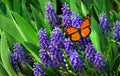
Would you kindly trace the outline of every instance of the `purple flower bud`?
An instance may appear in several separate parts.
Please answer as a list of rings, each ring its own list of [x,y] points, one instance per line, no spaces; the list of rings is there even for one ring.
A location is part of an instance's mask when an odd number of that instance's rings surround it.
[[[45,49],[47,50],[49,45],[50,41],[47,35],[46,30],[41,29],[41,31],[40,29],[38,35],[39,33],[39,40],[40,48]]]
[[[69,57],[71,53],[75,50],[76,50],[75,46],[73,44],[70,40],[71,39],[66,39],[64,43],[65,49],[65,51],[68,55]]]
[[[78,28],[80,28],[80,23],[81,25],[82,21],[77,14],[73,13],[71,18],[72,22],[72,26]]]
[[[94,66],[99,70],[97,71],[103,72],[101,71],[105,70],[106,63],[105,62],[105,61],[101,55],[101,53],[97,52],[95,55]]]
[[[100,20],[99,18],[101,29],[102,27],[102,31],[103,35],[105,32],[107,35],[110,30],[111,32],[110,25],[110,24],[105,14],[106,13],[101,13],[100,16]]]
[[[116,21],[114,24],[114,30],[113,28],[114,32],[114,37],[116,40],[116,42],[120,42],[120,21]]]
[[[22,64],[27,61],[27,57],[25,52],[24,51],[23,47],[18,43],[17,43],[15,44],[14,45],[14,50],[13,54],[15,58],[15,60],[19,62],[21,64]]]
[[[58,47],[57,45],[52,42],[51,43],[49,47],[49,50],[52,61],[53,65],[55,68],[59,68],[62,64],[65,64],[64,59],[62,52]]]
[[[85,69],[85,68],[82,58],[79,56],[78,55],[76,51],[74,51],[70,56],[70,62],[72,65],[72,66],[77,72],[80,71],[80,72]]]
[[[9,53],[10,57],[10,60],[12,65],[15,70],[19,67],[18,64],[18,62],[16,61],[14,56],[12,52]]]
[[[62,22],[64,26],[71,26],[72,22],[71,24],[71,16],[72,14],[68,5],[68,4],[65,3],[62,8],[61,11],[62,9]]]
[[[53,31],[52,34],[51,41],[60,48],[64,48],[64,44],[65,38],[63,34],[62,34],[60,29],[56,27]]]
[[[40,65],[40,64],[36,62],[36,64],[35,62],[33,66],[34,70],[34,74],[33,72],[34,76],[48,76],[46,75],[45,75],[44,71]]]
[[[86,49],[85,56],[87,58],[88,62],[90,62],[92,66],[94,66],[97,70],[101,72],[101,71],[105,70],[105,64],[106,66],[105,61],[101,55],[101,53],[97,52],[94,48],[92,44],[88,43],[90,44],[86,45],[86,47],[85,51]]]
[[[50,57],[47,52],[48,51],[44,49],[40,49],[39,53],[41,53],[39,55],[44,65],[44,66],[49,67],[52,65],[52,61]]]
[[[47,2],[45,7],[46,11],[46,17],[49,21],[49,24],[53,25],[51,26],[53,27],[57,25],[60,25],[60,23],[57,15],[55,11],[54,12],[53,4],[51,2]]]

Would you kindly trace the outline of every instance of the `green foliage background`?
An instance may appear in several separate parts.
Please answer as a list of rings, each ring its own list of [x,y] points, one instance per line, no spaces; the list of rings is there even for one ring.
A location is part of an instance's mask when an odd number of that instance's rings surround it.
[[[50,35],[52,30],[50,28],[51,25],[49,24],[45,17],[45,3],[49,1],[50,1],[53,3],[55,11],[57,11],[57,9],[61,9],[62,8],[57,8],[57,1],[55,0],[0,0],[0,37],[1,35],[0,42],[0,76],[17,76],[17,75],[10,62],[9,52],[13,46],[14,43],[18,42],[20,43],[26,48],[26,52],[30,53],[34,58],[34,61],[41,63],[41,61],[39,57],[39,49],[40,49],[38,41],[38,32],[40,28],[44,28],[47,29],[47,32],[50,37]],[[113,22],[120,20],[120,1],[118,0],[72,0],[61,0],[59,1],[63,4],[65,3],[69,4],[71,11],[76,13],[80,15],[80,18],[84,18],[88,12],[89,13],[90,13],[92,17],[91,18],[91,26],[90,26],[92,31],[90,35],[90,39],[92,40],[93,46],[94,44],[96,50],[102,52],[102,53],[104,57],[107,62],[107,66],[108,71],[104,73],[101,74],[101,76],[114,76],[112,75],[118,76],[118,73],[120,76],[120,54],[117,48],[118,45],[120,45],[120,43],[116,43],[113,36],[113,32],[108,36],[107,41],[104,41],[104,37],[102,34],[101,29],[99,25],[99,21],[100,13],[104,12],[105,13],[106,13],[108,19],[109,19],[111,27],[113,28]],[[57,76],[59,72],[52,68],[44,68],[45,72],[50,76]],[[85,72],[82,74],[86,76],[90,76],[89,74],[97,76],[100,76],[98,72],[97,74],[95,70],[90,69],[89,72]],[[75,74],[74,72],[70,71],[70,75],[72,76],[73,75],[74,76]],[[32,69],[30,69],[30,67],[27,68],[30,70],[31,70],[31,72],[30,74],[32,75]],[[20,73],[19,76],[23,76],[24,75]],[[58,16],[61,17],[61,15]]]

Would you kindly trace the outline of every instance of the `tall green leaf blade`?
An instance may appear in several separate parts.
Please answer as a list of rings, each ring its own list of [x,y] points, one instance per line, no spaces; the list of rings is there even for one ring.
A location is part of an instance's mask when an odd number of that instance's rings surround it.
[[[8,76],[8,74],[5,70],[4,67],[0,61],[0,76]]]
[[[25,20],[30,24],[31,24],[31,19],[30,14],[27,10],[27,8],[31,8],[27,6],[26,5],[26,1],[24,0],[22,0],[22,6],[21,4],[22,8],[22,18],[23,16]]]
[[[41,13],[41,12],[38,13],[36,9],[31,5],[33,15],[35,19],[37,26],[36,27],[38,32],[39,29],[44,27],[45,25],[44,20],[43,22],[44,19],[42,14]]]
[[[1,21],[0,28],[1,28],[6,32],[8,33],[18,40],[22,42],[24,41],[28,41],[27,40],[21,33],[16,26],[16,24],[11,20],[1,15],[0,16],[0,23]]]
[[[103,37],[99,27],[99,25],[93,17],[91,17],[91,24],[90,29],[91,27],[91,32],[90,37],[92,42],[94,46],[97,51],[103,51],[103,46],[105,45]]]
[[[19,0],[13,0],[13,10],[18,13],[20,14],[21,12],[21,1]]]
[[[7,40],[4,32],[2,32],[1,37],[1,57],[3,64],[4,67],[9,75],[10,76],[17,76],[17,75],[12,66],[11,65],[9,53],[9,48],[7,44]]]
[[[38,44],[38,36],[34,29],[27,23],[27,21],[18,14],[14,12],[12,13],[18,25],[18,26],[22,33],[24,33],[24,35],[27,39],[27,40],[36,44]]]
[[[71,11],[75,12],[75,13],[79,14],[79,12],[78,8],[76,4],[77,4],[77,0],[70,0],[70,7]]]

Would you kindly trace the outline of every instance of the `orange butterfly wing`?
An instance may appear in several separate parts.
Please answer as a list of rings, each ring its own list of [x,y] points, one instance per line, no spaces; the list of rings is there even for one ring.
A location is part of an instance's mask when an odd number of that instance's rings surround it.
[[[90,31],[91,33],[90,28],[86,27],[88,28],[86,28],[82,30],[81,29],[81,33],[82,37],[87,37],[90,33]]]
[[[71,41],[79,41],[80,39],[80,34],[78,30],[78,28],[73,27],[69,26],[71,27],[67,27],[66,26],[65,31],[67,34],[68,35],[70,36]]]
[[[72,34],[70,38],[71,40],[75,42],[80,40],[80,36],[79,32],[75,32],[77,33]]]
[[[65,27],[64,29],[67,34],[70,35],[76,32],[78,32],[78,29],[74,27]]]
[[[89,26],[90,26],[90,15],[88,14],[86,18],[85,17],[85,21],[84,19],[80,27],[81,30]]]
[[[81,27],[80,25],[81,34],[83,37],[87,37],[90,33],[91,31],[89,27],[90,25],[90,15],[87,15],[86,19],[82,22]]]

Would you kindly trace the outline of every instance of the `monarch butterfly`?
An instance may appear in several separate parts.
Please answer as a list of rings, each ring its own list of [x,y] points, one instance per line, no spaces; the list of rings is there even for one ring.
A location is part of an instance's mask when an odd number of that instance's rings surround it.
[[[83,37],[87,37],[89,35],[91,31],[89,27],[90,25],[90,15],[88,14],[81,24],[80,27],[81,28],[77,28],[70,26],[65,27],[64,30],[69,37],[70,37],[71,41],[74,41],[75,42],[80,40],[81,36]]]

